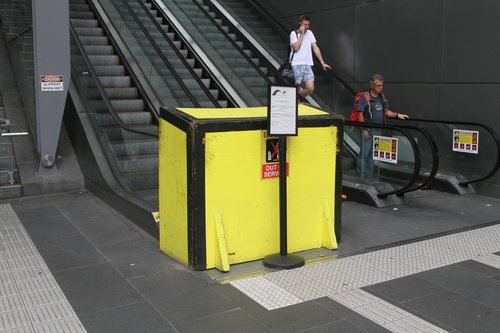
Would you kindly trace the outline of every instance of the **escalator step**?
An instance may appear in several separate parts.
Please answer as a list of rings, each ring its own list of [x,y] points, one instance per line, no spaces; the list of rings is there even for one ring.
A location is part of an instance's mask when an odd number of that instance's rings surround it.
[[[117,112],[118,115],[122,122],[127,125],[142,125],[151,123],[152,119],[152,116],[150,112],[143,111],[141,112]],[[99,113],[95,115],[98,122],[101,126],[107,126],[116,125],[116,124],[110,113]]]
[[[125,88],[121,87],[123,88],[105,88],[106,95],[107,95],[109,99],[137,99],[138,95],[138,91],[137,87],[129,87]]]
[[[70,14],[70,18],[73,19],[95,19],[95,15],[91,12],[81,11],[71,11]]]
[[[125,75],[125,70],[124,66],[120,65],[116,65],[114,66],[94,66],[95,72],[96,70],[97,75],[102,76],[121,76]]]
[[[99,26],[99,24],[97,20],[95,19],[79,19],[71,18],[71,22],[74,27],[77,28],[98,28]]]
[[[129,140],[125,142],[121,141],[111,142],[112,148],[116,156],[132,156],[143,155],[158,154],[158,139],[154,138],[145,138],[140,140]]]
[[[84,44],[82,45],[109,45],[109,39],[105,36],[79,36],[80,41]]]
[[[101,28],[78,28],[78,27],[74,29],[77,32],[78,36],[104,36],[103,29]]]
[[[100,76],[99,79],[104,88],[113,88],[130,87],[131,85],[131,78],[128,76]]]
[[[114,48],[110,45],[85,45],[84,48],[87,54],[87,55],[91,56],[91,55],[95,56],[100,55],[113,55],[114,53]]]
[[[109,66],[119,65],[119,57],[116,55],[89,55],[89,58],[91,62],[94,66],[102,66],[111,65]]]
[[[112,99],[110,101],[113,106],[117,112],[124,112],[141,111],[145,109],[145,104],[143,99]]]

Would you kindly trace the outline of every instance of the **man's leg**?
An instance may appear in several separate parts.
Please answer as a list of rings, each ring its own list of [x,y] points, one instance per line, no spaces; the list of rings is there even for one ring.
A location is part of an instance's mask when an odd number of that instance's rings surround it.
[[[360,151],[358,156],[357,163],[356,167],[358,176],[362,178],[367,178],[372,177],[373,173],[374,162],[372,156],[372,139],[371,137],[367,139],[362,139],[361,144]]]
[[[314,81],[312,80],[306,80],[304,83],[305,88],[304,88],[301,86],[299,86],[299,95],[303,97],[309,96],[314,90],[315,88]]]

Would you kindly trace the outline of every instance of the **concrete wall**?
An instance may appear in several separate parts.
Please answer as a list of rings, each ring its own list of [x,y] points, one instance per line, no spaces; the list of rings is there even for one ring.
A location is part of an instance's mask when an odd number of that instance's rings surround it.
[[[392,108],[419,118],[464,121],[475,121],[487,123],[500,133],[500,67],[496,64],[500,56],[500,44],[498,36],[500,25],[498,18],[500,11],[500,0],[364,0],[314,0],[306,2],[295,0],[254,0],[275,16],[281,24],[291,29],[296,26],[299,16],[303,13],[312,17],[311,28],[315,33],[325,58],[333,65],[339,75],[359,90],[367,89],[366,81],[372,73],[382,73],[386,79],[385,92],[391,102]],[[500,184],[498,175],[492,182]],[[336,96],[331,85],[331,95]]]

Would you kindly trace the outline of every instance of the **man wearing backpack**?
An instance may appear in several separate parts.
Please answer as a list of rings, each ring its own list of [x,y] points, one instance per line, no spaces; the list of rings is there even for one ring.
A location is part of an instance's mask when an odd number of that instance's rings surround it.
[[[389,104],[383,93],[384,77],[379,74],[374,74],[370,79],[370,91],[362,94],[357,102],[356,108],[359,122],[381,124],[385,123],[385,117],[401,119],[407,119],[410,117],[406,114],[398,113],[389,109]],[[357,162],[357,174],[363,178],[368,178],[373,177],[374,163],[372,156],[372,139],[373,135],[381,135],[380,130],[366,128],[362,128],[362,138],[361,147]]]
[[[295,79],[295,83],[298,87],[298,92],[300,96],[305,97],[311,94],[315,90],[314,81],[314,75],[311,66],[314,65],[312,55],[313,52],[320,62],[324,70],[331,69],[331,67],[326,63],[324,61],[319,48],[316,43],[315,37],[313,33],[309,28],[311,19],[307,16],[301,16],[299,22],[299,28],[290,33],[290,44],[292,48],[291,63]]]

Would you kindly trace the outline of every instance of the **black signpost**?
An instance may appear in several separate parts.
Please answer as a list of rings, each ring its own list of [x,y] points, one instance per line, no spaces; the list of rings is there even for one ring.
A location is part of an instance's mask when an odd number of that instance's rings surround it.
[[[279,166],[279,182],[280,236],[280,253],[267,255],[263,260],[263,264],[267,267],[273,268],[290,269],[303,266],[305,261],[303,257],[288,253],[287,242],[287,171],[286,145],[287,136],[294,136],[298,135],[297,130],[298,106],[297,108],[297,91],[296,87],[270,85],[268,99],[268,134],[274,136],[278,136]]]

